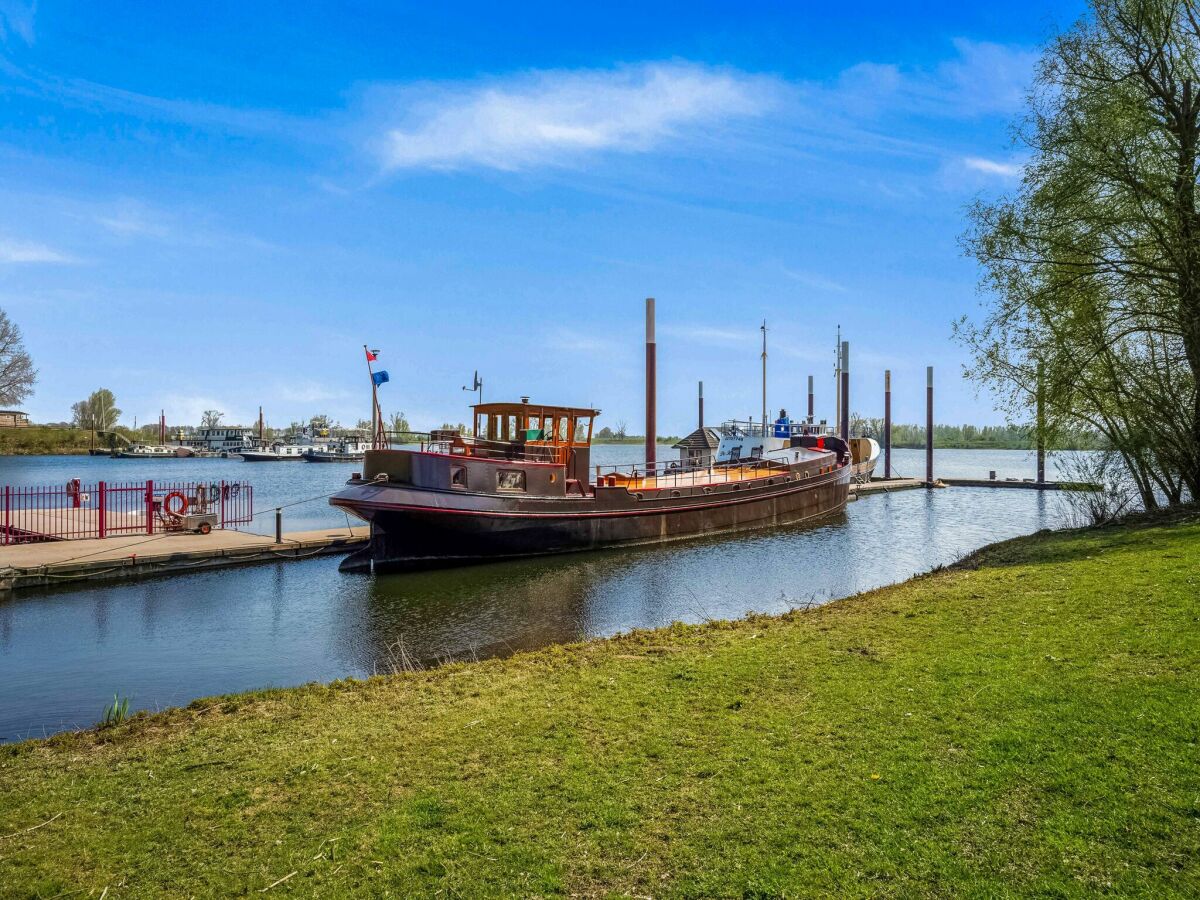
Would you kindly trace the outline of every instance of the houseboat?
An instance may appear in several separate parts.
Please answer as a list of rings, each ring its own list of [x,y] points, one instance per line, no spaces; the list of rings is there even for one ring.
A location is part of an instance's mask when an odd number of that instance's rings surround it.
[[[475,404],[472,436],[434,432],[415,449],[373,449],[365,453],[364,466],[329,502],[371,523],[369,546],[342,561],[343,571],[392,571],[474,563],[518,557],[672,541],[697,536],[805,521],[844,509],[853,468],[848,445],[835,437],[796,433],[781,437],[732,422],[722,427],[718,450],[701,464],[686,455],[666,463],[590,470],[590,447],[596,409],[540,405],[523,402]],[[765,454],[763,437],[771,438]]]
[[[346,436],[336,440],[326,447],[321,448],[315,447],[309,449],[302,454],[304,460],[310,462],[359,462],[364,460],[366,452],[372,448],[371,442],[363,439],[359,436]]]

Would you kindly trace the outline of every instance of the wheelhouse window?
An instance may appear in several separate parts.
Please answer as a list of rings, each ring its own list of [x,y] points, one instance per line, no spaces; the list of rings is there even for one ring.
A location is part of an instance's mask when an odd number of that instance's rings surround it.
[[[522,492],[526,491],[526,472],[519,470],[502,470],[497,471],[497,486],[498,490],[505,491]]]
[[[461,489],[466,489],[468,486],[468,478],[466,466],[450,466],[450,484],[452,488]]]

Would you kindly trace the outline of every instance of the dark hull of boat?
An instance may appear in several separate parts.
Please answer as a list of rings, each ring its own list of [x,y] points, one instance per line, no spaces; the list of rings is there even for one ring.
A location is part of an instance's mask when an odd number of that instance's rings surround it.
[[[332,498],[331,502],[366,519],[372,524],[370,545],[342,561],[342,571],[408,571],[488,562],[513,558],[668,542],[690,538],[802,522],[842,511],[847,501],[851,470],[847,465],[819,477],[764,486],[729,494],[639,502],[632,499],[629,508],[604,508],[587,498],[523,504],[521,510],[440,505],[439,493],[449,502],[465,500],[462,496],[379,485],[351,487]]]
[[[307,462],[330,463],[341,463],[364,462],[365,454],[347,454],[325,455],[317,455],[306,455],[302,458]]]

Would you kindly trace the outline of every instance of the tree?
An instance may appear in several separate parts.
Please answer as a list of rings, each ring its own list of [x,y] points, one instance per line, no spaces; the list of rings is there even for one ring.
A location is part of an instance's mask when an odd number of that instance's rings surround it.
[[[411,432],[411,426],[403,411],[391,414],[388,431],[395,433],[402,433]]]
[[[218,410],[205,410],[202,414],[201,427],[209,429],[218,427],[220,421],[224,413]]]
[[[627,433],[627,423],[623,420],[619,420],[616,424],[614,435],[618,440],[622,440],[626,439]]]
[[[121,410],[115,406],[115,397],[110,390],[101,388],[95,391],[86,399],[72,405],[72,424],[80,428],[93,429],[99,431],[107,431],[112,429],[120,419]]]
[[[1137,483],[1144,505],[1154,506],[1160,496],[1177,503],[1185,490],[1200,497],[1200,209],[1196,191],[1200,165],[1200,23],[1193,0],[1092,0],[1088,16],[1049,44],[1040,62],[1026,117],[1017,134],[1032,154],[1017,195],[992,203],[976,203],[965,244],[980,263],[992,302],[982,323],[959,322],[956,332],[975,356],[969,374],[996,392],[1012,418],[1029,421],[1039,385],[1046,402],[1041,437],[1049,441],[1064,428],[1094,428],[1119,452]]]
[[[31,358],[24,348],[22,336],[19,327],[10,320],[4,311],[0,309],[0,405],[9,406],[18,405],[32,394],[37,374],[33,367]]]

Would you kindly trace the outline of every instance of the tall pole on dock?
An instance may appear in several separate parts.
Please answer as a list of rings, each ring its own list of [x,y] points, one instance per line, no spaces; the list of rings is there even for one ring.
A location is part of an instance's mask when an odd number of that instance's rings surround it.
[[[762,353],[761,357],[762,365],[762,426],[764,439],[767,433],[766,429],[767,409],[767,326],[765,318],[761,327],[762,335]]]
[[[645,456],[648,469],[652,469],[656,462],[656,349],[655,326],[655,298],[646,298],[646,353]]]
[[[839,427],[841,420],[841,405],[842,401],[841,392],[841,373],[842,343],[840,335],[840,323],[837,327],[837,337],[835,345],[835,382],[834,386],[835,392],[835,415],[833,421],[835,427]]]
[[[260,404],[258,419],[258,438],[260,446],[265,446],[264,437],[264,426],[263,409]]]
[[[927,371],[927,388],[926,443],[926,483],[932,487],[934,480],[933,448],[934,444],[934,420],[933,401],[934,397],[933,366],[928,366]]]
[[[884,479],[891,479],[891,451],[892,447],[891,434],[891,375],[890,370],[885,370],[884,432]]]
[[[813,424],[814,420],[814,377],[810,374],[808,377],[808,394],[807,417],[808,424]]]
[[[849,441],[850,431],[849,388],[849,342],[841,342],[841,355],[839,368],[840,376],[840,391],[841,395],[840,406],[840,436],[845,441]]]
[[[703,383],[701,380],[698,384],[698,428],[703,431],[704,425],[704,408]]]
[[[165,445],[166,441],[165,412],[165,410],[160,410],[160,444]]]
[[[1037,483],[1042,485],[1045,481],[1045,455],[1046,457],[1043,370],[1040,360],[1037,367],[1036,402],[1036,440],[1037,462]]]

